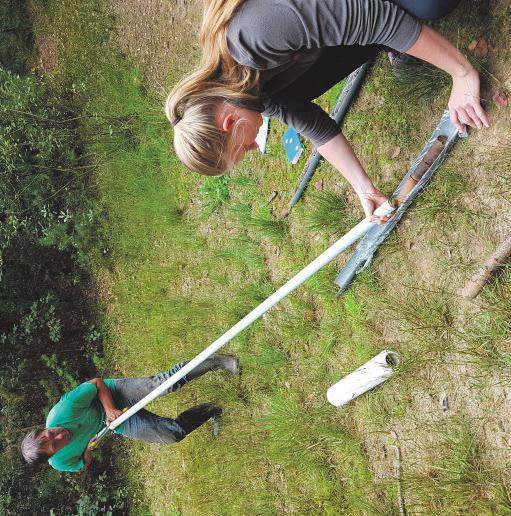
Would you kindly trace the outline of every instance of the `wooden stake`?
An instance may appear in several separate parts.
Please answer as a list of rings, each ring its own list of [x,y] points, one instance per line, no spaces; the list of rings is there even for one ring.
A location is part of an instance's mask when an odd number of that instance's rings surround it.
[[[478,296],[480,292],[485,285],[498,270],[505,265],[506,261],[511,257],[511,236],[510,236],[502,242],[497,249],[488,259],[484,264],[472,277],[460,292],[460,295],[466,299],[473,299]]]

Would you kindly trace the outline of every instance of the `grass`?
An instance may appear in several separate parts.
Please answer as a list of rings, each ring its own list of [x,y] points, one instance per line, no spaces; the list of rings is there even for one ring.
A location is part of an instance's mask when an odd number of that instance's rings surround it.
[[[462,418],[453,418],[446,423],[451,432],[446,433],[444,427],[439,431],[434,425],[431,429],[433,439],[425,453],[432,455],[430,464],[424,471],[408,475],[404,488],[412,495],[411,509],[415,512],[427,511],[438,514],[467,512],[481,514],[507,514],[511,508],[509,503],[507,482],[499,483],[502,473],[485,463],[471,423]]]
[[[472,378],[453,371],[462,351],[476,365],[470,375],[481,373],[491,361],[494,373],[505,379],[505,362],[482,347],[488,345],[506,357],[505,289],[509,278],[504,276],[496,300],[483,305],[479,320],[452,295],[455,283],[461,281],[460,272],[445,268],[433,251],[440,234],[448,246],[461,245],[461,237],[475,230],[473,210],[465,204],[464,195],[472,189],[474,178],[466,174],[463,149],[458,149],[369,267],[342,298],[336,299],[333,279],[342,260],[326,268],[230,343],[225,351],[240,355],[244,369],[241,379],[222,374],[209,375],[175,395],[156,400],[150,410],[171,416],[197,403],[213,401],[225,407],[221,434],[215,441],[207,425],[175,447],[131,443],[119,466],[127,470],[140,501],[132,512],[158,514],[394,514],[399,510],[388,435],[395,429],[402,440],[406,502],[428,514],[449,514],[449,508],[481,511],[504,510],[507,485],[486,464],[489,451],[481,444],[488,434],[471,432],[470,424],[492,411],[492,403],[475,389],[469,392],[481,405],[476,411],[468,401],[455,408],[465,417],[452,424],[431,401],[440,385],[453,393]],[[77,99],[92,117],[83,123],[90,150],[102,158],[96,178],[108,229],[108,260],[96,263],[97,288],[106,309],[108,375],[135,376],[150,374],[195,355],[324,250],[330,239],[342,233],[362,214],[339,175],[324,163],[315,176],[324,182],[324,192],[308,193],[287,219],[281,217],[301,169],[287,164],[278,143],[284,127],[272,122],[267,156],[255,154],[226,178],[205,178],[187,173],[171,153],[171,134],[161,113],[161,102],[146,91],[142,72],[116,50],[109,32],[115,24],[99,1],[69,2],[50,0],[40,30],[58,34],[62,45],[59,66],[51,80],[77,84]],[[345,131],[374,181],[390,194],[433,128],[446,101],[444,92],[433,99],[399,99],[399,86],[383,57],[377,62],[345,124]],[[405,360],[393,379],[339,411],[327,405],[325,394],[327,387],[383,349],[400,351]],[[319,100],[326,108],[334,104],[337,90]],[[460,17],[445,29],[455,35]],[[390,157],[396,144],[403,150],[397,158]],[[427,454],[416,453],[422,443],[428,443]],[[473,26],[463,37],[464,44],[474,34]],[[86,55],[92,56],[96,66],[92,72]],[[270,205],[267,201],[275,190],[279,193]]]
[[[493,288],[487,289],[484,294],[484,310],[469,329],[463,335],[466,346],[465,353],[479,364],[483,371],[497,371],[504,375],[508,378],[511,371],[511,342],[510,338],[511,328],[511,298],[508,286],[511,270],[507,268],[502,272]]]
[[[346,195],[331,191],[325,191],[308,195],[308,202],[308,209],[305,216],[305,220],[308,228],[312,231],[318,233],[327,233],[338,238],[351,229],[358,222],[349,212],[349,208]]]
[[[430,101],[435,99],[438,95],[445,94],[450,85],[450,77],[446,73],[431,65],[422,61],[417,60],[409,63],[397,65],[393,69],[397,84],[400,97],[412,102],[418,99]]]

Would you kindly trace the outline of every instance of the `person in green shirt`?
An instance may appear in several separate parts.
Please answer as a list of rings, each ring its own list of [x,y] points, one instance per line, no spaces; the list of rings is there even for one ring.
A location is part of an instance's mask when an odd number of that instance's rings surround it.
[[[22,454],[27,462],[32,463],[47,461],[54,469],[71,472],[83,471],[88,467],[91,461],[90,441],[105,425],[110,423],[122,414],[122,408],[132,406],[183,367],[187,363],[178,363],[166,372],[143,378],[132,378],[110,379],[94,378],[65,393],[50,411],[46,420],[46,425],[34,429],[25,436],[21,445]],[[221,415],[222,409],[214,404],[206,403],[184,411],[174,419],[160,416],[143,409],[129,418],[114,431],[118,434],[147,442],[171,444],[178,442],[209,419],[214,419]],[[182,378],[164,394],[175,391],[190,381],[210,371],[225,370],[233,374],[239,374],[240,368],[238,358],[227,355],[213,355]]]

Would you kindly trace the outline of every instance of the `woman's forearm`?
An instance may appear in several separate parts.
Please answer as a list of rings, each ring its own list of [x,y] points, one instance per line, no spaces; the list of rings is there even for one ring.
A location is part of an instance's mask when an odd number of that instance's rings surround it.
[[[342,134],[339,134],[325,144],[318,147],[318,150],[323,157],[342,173],[357,194],[364,210],[366,216],[372,216],[375,209],[387,200],[385,196],[375,188],[355,154],[350,144]],[[386,222],[387,217],[375,217],[374,220],[380,223]]]
[[[342,134],[340,134],[317,148],[318,152],[342,174],[350,184],[358,195],[368,194],[374,192],[375,188],[355,154],[350,144]]]
[[[418,58],[428,62],[450,74],[454,78],[459,78],[464,77],[470,73],[475,71],[473,67],[463,54],[445,38],[437,32],[429,27],[424,25],[418,38],[414,45],[407,51],[407,54]]]
[[[428,26],[423,26],[419,37],[415,43],[407,52],[408,54],[426,61],[443,70],[451,75],[453,83],[448,105],[451,119],[459,131],[463,131],[465,124],[475,128],[489,127],[489,122],[486,114],[480,104],[480,87],[479,74],[461,52],[447,40]]]

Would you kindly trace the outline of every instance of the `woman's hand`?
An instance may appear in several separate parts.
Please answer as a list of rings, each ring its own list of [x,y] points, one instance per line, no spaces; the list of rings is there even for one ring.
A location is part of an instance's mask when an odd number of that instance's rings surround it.
[[[370,191],[366,192],[358,193],[357,194],[364,210],[366,217],[371,217],[371,220],[380,224],[382,224],[388,221],[390,217],[378,217],[373,215],[373,212],[382,204],[388,200],[386,196],[381,193],[380,191],[373,187]]]
[[[451,120],[461,133],[464,129],[463,125],[465,124],[475,128],[489,127],[489,121],[483,109],[480,104],[480,86],[479,75],[475,69],[471,69],[466,75],[459,77],[453,75],[453,84],[448,106]]]
[[[489,127],[489,122],[485,113],[480,104],[480,91],[479,74],[461,52],[446,39],[430,27],[424,25],[416,42],[405,53],[428,62],[448,73],[453,78],[453,86],[448,105],[452,122],[459,131],[464,131],[464,123],[475,128]]]

